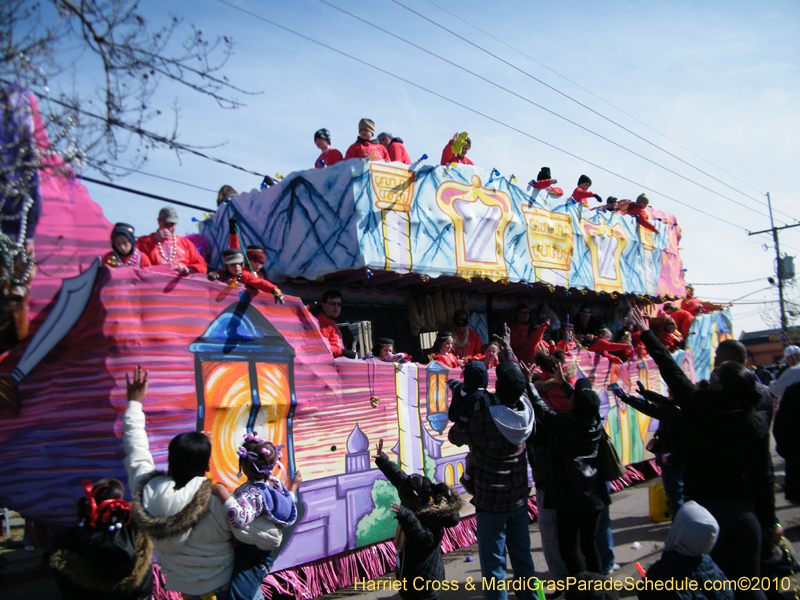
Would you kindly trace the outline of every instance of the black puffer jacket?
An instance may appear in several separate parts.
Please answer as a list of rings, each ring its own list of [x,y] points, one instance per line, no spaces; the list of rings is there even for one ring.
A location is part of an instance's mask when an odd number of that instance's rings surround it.
[[[595,419],[588,421],[577,418],[573,411],[556,413],[546,406],[532,385],[528,384],[528,395],[532,402],[537,421],[551,436],[551,441],[544,478],[544,507],[571,512],[596,512],[611,503],[606,485],[598,471],[598,446],[603,433],[602,420],[599,416]]]
[[[56,582],[65,600],[143,600],[151,598],[154,583],[152,570],[153,546],[148,537],[132,524],[127,527],[110,532],[104,527],[70,527],[58,534],[43,557],[43,564]]]
[[[685,438],[683,446],[685,465],[684,475],[685,495],[703,505],[714,500],[744,500],[751,505],[763,528],[773,527],[775,522],[774,476],[769,443],[769,422],[759,405],[743,406],[734,404],[724,391],[714,391],[706,384],[697,385],[692,383],[651,330],[642,333],[641,339],[660,371],[676,402],[680,406]]]
[[[681,455],[682,451],[681,445],[684,439],[680,408],[666,397],[653,391],[645,390],[642,397],[625,394],[620,399],[636,410],[659,421],[659,425],[656,434],[658,441],[657,446],[653,451],[659,466],[663,466],[662,458],[665,454],[669,454],[669,466],[676,467],[683,467]]]
[[[428,600],[438,597],[440,590],[427,590],[424,581],[444,581],[445,575],[441,546],[444,528],[453,527],[459,523],[462,502],[458,494],[451,490],[451,495],[444,499],[438,504],[423,508],[416,513],[402,506],[396,516],[405,537],[404,546],[399,550],[396,576],[398,580],[406,582],[405,589],[398,592],[403,600]],[[386,454],[381,454],[375,462],[394,487],[399,489],[408,476]],[[417,580],[416,590],[414,583],[415,578],[422,578]]]

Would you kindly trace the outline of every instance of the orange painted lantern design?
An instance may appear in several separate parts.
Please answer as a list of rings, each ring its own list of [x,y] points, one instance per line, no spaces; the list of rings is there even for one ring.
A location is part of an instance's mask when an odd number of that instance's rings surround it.
[[[426,368],[427,388],[427,419],[430,425],[437,433],[441,433],[446,429],[448,422],[448,415],[447,417],[448,405],[447,400],[448,392],[447,381],[449,370],[441,364],[433,360]]]
[[[212,433],[212,478],[235,488],[245,480],[239,477],[239,461],[236,452],[246,433],[256,431],[259,436],[282,448],[281,467],[274,469],[274,476],[283,477],[285,485],[289,485],[295,469],[293,442],[292,419],[296,404],[294,385],[294,350],[285,339],[249,301],[242,301],[229,307],[212,322],[203,335],[190,345],[190,351],[194,353],[198,412],[197,429]]]

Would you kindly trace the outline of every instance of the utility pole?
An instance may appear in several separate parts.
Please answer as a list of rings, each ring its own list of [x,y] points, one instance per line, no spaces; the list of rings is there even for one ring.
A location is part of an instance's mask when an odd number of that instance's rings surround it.
[[[775,227],[771,205],[771,200],[769,192],[766,195],[768,202],[769,213],[771,229],[754,232],[748,232],[749,236],[757,235],[770,232],[772,233],[776,253],[776,257],[779,297],[781,324],[781,336],[785,343],[788,339],[787,334],[787,324],[784,300],[783,282],[784,283],[782,264],[783,265],[780,253],[779,240],[778,231],[800,226],[800,223],[779,227]]]

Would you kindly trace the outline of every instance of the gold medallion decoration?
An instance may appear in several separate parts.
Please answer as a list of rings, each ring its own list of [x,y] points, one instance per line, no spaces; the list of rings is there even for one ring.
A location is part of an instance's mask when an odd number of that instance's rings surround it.
[[[537,268],[543,268],[569,271],[574,246],[572,217],[568,214],[551,212],[534,206],[523,206],[522,210],[526,223],[526,231],[532,267]]]

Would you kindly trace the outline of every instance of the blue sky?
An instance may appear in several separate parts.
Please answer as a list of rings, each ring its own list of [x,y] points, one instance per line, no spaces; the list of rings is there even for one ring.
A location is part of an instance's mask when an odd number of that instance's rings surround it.
[[[344,151],[355,138],[359,118],[371,117],[378,127],[403,138],[413,160],[426,153],[435,160],[454,131],[468,130],[473,141],[470,157],[479,165],[517,176],[523,185],[546,164],[568,193],[581,173],[591,176],[597,193],[632,199],[647,187],[652,206],[676,215],[684,233],[682,254],[690,283],[720,283],[762,279],[745,285],[697,286],[699,296],[728,301],[769,286],[764,279],[773,274],[774,250],[763,251],[768,236],[748,237],[745,231],[769,228],[764,192],[771,192],[778,224],[800,219],[794,180],[800,148],[800,115],[796,109],[800,88],[799,4],[790,1],[742,2],[493,2],[429,0],[328,0],[333,4],[522,96],[513,95],[316,0],[230,3],[254,14],[247,14],[219,0],[165,3],[142,0],[144,16],[156,23],[175,13],[208,34],[232,35],[237,45],[224,73],[238,86],[261,94],[238,97],[248,106],[231,112],[174,87],[162,86],[158,100],[164,108],[180,103],[180,141],[207,146],[207,153],[257,172],[273,175],[311,168],[317,155],[312,133],[323,126],[331,130],[334,146]],[[213,208],[217,189],[226,183],[243,192],[259,186],[260,178],[200,158],[156,150],[142,172],[124,178],[119,184]],[[161,203],[87,183],[90,192],[111,221],[129,221],[141,235],[152,232]],[[268,19],[472,108],[475,113],[263,21]],[[740,304],[733,309],[736,332],[766,328],[758,305]],[[515,69],[403,8],[402,3],[512,64]],[[800,227],[783,233],[780,241],[790,255],[800,254]],[[180,232],[192,230],[191,218],[202,216],[196,210],[180,209]],[[620,145],[614,145],[531,104],[537,103]],[[652,143],[647,143],[563,96],[569,96]],[[701,184],[704,188],[618,147],[622,146]],[[774,301],[778,294],[764,290],[745,299]],[[653,143],[721,181],[715,180],[653,147]],[[737,225],[730,226],[691,209],[693,205]],[[210,191],[157,179],[151,175],[172,178]],[[570,156],[528,137],[533,136],[581,158]],[[585,162],[589,161],[636,182],[632,183]],[[539,79],[563,93],[554,92],[532,78]]]

